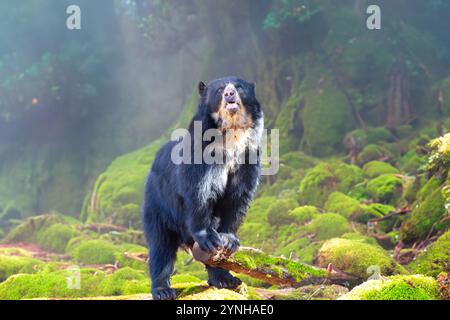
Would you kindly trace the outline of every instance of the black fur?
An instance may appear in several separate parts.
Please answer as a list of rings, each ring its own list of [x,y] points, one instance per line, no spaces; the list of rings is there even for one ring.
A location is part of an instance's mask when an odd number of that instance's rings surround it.
[[[152,280],[152,292],[154,299],[172,299],[176,297],[174,290],[170,288],[170,277],[173,272],[177,249],[183,245],[192,246],[195,240],[203,250],[210,252],[222,247],[226,248],[230,253],[237,250],[239,243],[236,233],[256,189],[260,173],[259,157],[256,164],[240,164],[230,173],[224,190],[210,190],[208,201],[202,203],[199,196],[199,184],[208,172],[216,165],[200,164],[185,164],[175,165],[171,160],[172,149],[178,142],[171,141],[165,144],[157,154],[147,179],[142,213],[144,229],[150,249],[150,272]],[[235,86],[247,113],[253,121],[253,125],[264,116],[255,97],[254,85],[233,76],[212,81],[207,85],[200,83],[198,88],[201,97],[198,110],[189,128],[192,150],[195,143],[202,143],[203,150],[208,142],[194,141],[193,128],[193,121],[201,121],[203,131],[213,128],[220,128],[221,120],[213,119],[212,114],[217,111],[221,103],[223,89],[229,82]],[[240,284],[240,280],[234,277],[227,271],[222,269],[207,267],[210,285],[218,287],[235,287]]]

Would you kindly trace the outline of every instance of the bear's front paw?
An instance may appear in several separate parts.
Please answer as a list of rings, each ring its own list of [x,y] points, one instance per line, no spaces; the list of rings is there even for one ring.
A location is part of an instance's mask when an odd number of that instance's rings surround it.
[[[175,300],[177,296],[175,290],[171,288],[165,287],[160,287],[156,288],[153,288],[152,290],[152,294],[153,300]]]
[[[198,244],[201,250],[210,253],[214,253],[219,250],[223,249],[223,241],[221,236],[213,229],[212,229],[208,231],[202,230],[196,233],[195,234],[194,239]]]
[[[239,240],[234,234],[230,233],[219,233],[222,238],[223,242],[223,246],[227,256],[228,256],[232,254],[237,251],[240,245],[240,241]]]

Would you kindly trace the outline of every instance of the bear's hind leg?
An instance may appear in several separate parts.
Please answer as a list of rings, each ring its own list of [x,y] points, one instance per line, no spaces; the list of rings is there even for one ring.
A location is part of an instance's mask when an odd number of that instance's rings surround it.
[[[178,244],[175,240],[169,241],[167,239],[163,243],[160,241],[156,244],[150,246],[150,273],[152,281],[152,295],[154,300],[172,300],[176,299],[176,291],[170,287],[170,277],[174,270],[174,266],[176,258],[176,253],[178,248]]]
[[[206,267],[208,274],[208,284],[215,287],[220,289],[223,288],[227,288],[232,289],[238,287],[242,282],[239,278],[232,276],[229,271],[221,268],[216,268],[208,266],[206,266]]]

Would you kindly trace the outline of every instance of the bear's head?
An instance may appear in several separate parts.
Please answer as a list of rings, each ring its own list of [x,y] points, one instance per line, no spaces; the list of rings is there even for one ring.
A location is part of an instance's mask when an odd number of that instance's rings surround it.
[[[246,81],[236,77],[227,77],[211,81],[207,85],[202,82],[199,83],[198,88],[201,99],[200,106],[214,122],[217,128],[223,131],[239,129],[238,130],[254,128],[262,117],[262,113],[260,105],[255,96],[255,84]]]

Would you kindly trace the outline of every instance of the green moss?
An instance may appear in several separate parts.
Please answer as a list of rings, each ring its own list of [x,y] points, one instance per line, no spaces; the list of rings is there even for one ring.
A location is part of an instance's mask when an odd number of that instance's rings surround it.
[[[346,218],[350,218],[352,215],[356,215],[362,210],[361,205],[359,201],[340,192],[332,192],[329,196],[325,204],[324,209],[329,212],[337,213],[341,215]]]
[[[399,173],[399,170],[391,165],[385,162],[379,161],[372,161],[367,163],[363,166],[363,168],[364,174],[369,178],[374,178],[384,174],[395,174]]]
[[[362,170],[356,166],[350,165],[337,161],[331,161],[322,163],[308,170],[303,180],[301,181],[299,189],[300,195],[300,203],[305,204],[314,205],[320,207],[324,204],[330,194],[335,191],[347,192],[356,184],[362,181]]]
[[[333,77],[326,68],[315,68],[318,70],[309,70],[308,77],[304,80],[301,90],[304,100],[304,107],[301,111],[301,117],[303,122],[305,150],[309,151],[316,156],[328,156],[338,151],[342,151],[342,141],[346,132],[354,128],[355,122],[347,100],[343,93],[338,89],[333,81]],[[317,83],[318,79],[324,79],[320,89],[317,88]]]
[[[61,223],[66,223],[65,219],[63,215],[57,213],[53,213],[32,217],[27,219],[22,223],[10,231],[5,238],[4,241],[8,243],[28,242],[32,243],[36,243],[38,239],[38,235],[40,231],[50,227],[54,224]]]
[[[372,245],[360,240],[351,240],[339,238],[335,238],[325,242],[318,252],[316,260],[319,266],[326,267],[330,262],[339,269],[363,279],[369,278],[368,268],[373,266],[378,267],[382,275],[391,275],[400,272],[405,272],[405,270],[400,266],[378,245]]]
[[[346,232],[350,231],[350,226],[348,222],[345,218],[338,214],[332,213],[325,213],[319,215],[315,217],[307,227],[307,232],[315,234],[314,240],[324,240],[339,236]]]
[[[240,293],[231,290],[225,289],[207,288],[209,289],[194,294],[185,296],[180,299],[181,300],[247,300],[246,296]]]
[[[450,272],[450,231],[447,231],[446,233],[439,237],[437,241],[436,241],[419,254],[413,262],[408,266],[413,272],[435,277],[441,272]]]
[[[108,296],[123,295],[135,294],[140,293],[146,293],[150,292],[150,282],[147,276],[143,273],[128,267],[120,269],[109,276],[102,282],[99,289],[102,295]]]
[[[311,266],[295,262],[284,258],[271,256],[258,251],[248,250],[239,250],[233,257],[234,261],[249,269],[263,268],[272,271],[274,275],[281,276],[286,273],[291,275],[296,281],[304,280],[310,276],[321,277],[326,277],[327,273],[325,270],[318,269]]]
[[[402,191],[403,181],[398,177],[394,175],[390,174],[383,174],[371,180],[367,183],[367,190],[371,197],[378,201],[386,203],[395,204],[397,200],[401,197]]]
[[[285,199],[280,199],[271,204],[268,210],[267,215],[267,219],[270,225],[281,225],[290,223],[294,220],[289,214],[290,211],[298,206],[298,202],[295,199],[289,198]]]
[[[86,220],[92,222],[104,222],[108,220],[110,222],[127,226],[140,227],[139,210],[138,208],[142,202],[144,182],[155,155],[162,143],[162,140],[158,140],[145,147],[117,158],[112,162],[105,172],[100,175],[97,180],[90,198],[89,204],[83,208],[82,217]]]
[[[418,155],[415,150],[410,150],[404,154],[398,161],[398,166],[403,172],[410,173],[416,173],[421,168],[425,166],[426,162],[426,157]]]
[[[280,163],[288,166],[294,169],[304,169],[312,167],[318,164],[319,160],[300,151],[291,151],[293,152],[282,153],[280,159]]]
[[[320,248],[324,242],[320,241],[311,242],[306,238],[301,238],[296,240],[285,246],[279,250],[279,253],[291,260],[312,265],[317,252]]]
[[[353,232],[348,232],[350,233],[346,233],[340,236],[340,238],[345,239],[352,240],[356,240],[369,244],[374,245],[378,245],[377,241],[373,238],[359,233]]]
[[[37,236],[37,242],[43,249],[54,252],[59,253],[64,253],[67,245],[71,238],[76,234],[76,230],[72,227],[61,223],[56,223],[47,228],[40,230]]]
[[[5,281],[9,277],[15,274],[22,273],[30,273],[34,272],[34,267],[42,263],[42,261],[26,256],[8,255],[0,253],[0,282]]]
[[[450,222],[439,222],[447,211],[445,209],[445,200],[442,195],[440,188],[436,189],[415,207],[409,219],[404,222],[401,227],[401,239],[406,242],[412,242],[427,237],[433,227],[433,232],[444,230],[450,226]]]
[[[280,132],[280,152],[281,154],[289,151],[298,149],[300,142],[302,129],[302,125],[300,116],[301,98],[295,94],[287,99],[286,103],[282,106],[281,111],[278,115],[275,122],[275,128],[278,128]]]
[[[101,240],[89,240],[82,242],[78,245],[73,248],[71,254],[72,256],[77,262],[87,264],[111,264],[115,263],[116,259],[116,253],[117,249],[114,245],[108,242]]]
[[[99,295],[98,285],[103,281],[105,276],[103,272],[93,269],[80,269],[80,288],[68,286],[68,282],[67,278],[73,278],[73,273],[68,270],[62,270],[51,272],[41,272],[34,274],[18,274],[10,277],[4,282],[0,284],[0,299],[9,300],[40,298],[69,298],[86,297]]]
[[[291,222],[296,224],[301,225],[313,219],[319,212],[317,208],[313,206],[301,206],[293,209],[288,212],[288,216],[292,219]]]
[[[369,162],[386,158],[390,159],[394,158],[391,152],[386,148],[382,146],[374,144],[368,144],[370,145],[365,146],[362,151],[358,154],[357,161],[360,165],[363,165]]]
[[[439,295],[435,279],[421,275],[399,275],[386,278],[387,279],[370,280],[354,288],[347,294],[340,298],[343,300],[435,300],[439,299]]]

